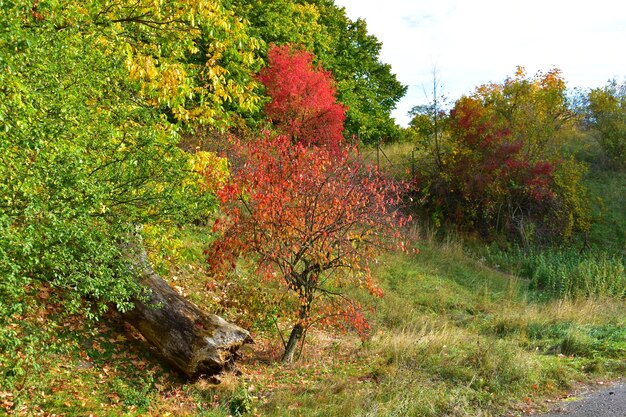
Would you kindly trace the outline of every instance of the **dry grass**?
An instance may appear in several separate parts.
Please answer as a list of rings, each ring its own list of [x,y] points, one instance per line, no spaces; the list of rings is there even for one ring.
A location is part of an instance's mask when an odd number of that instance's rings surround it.
[[[185,381],[159,365],[158,358],[137,348],[142,344],[127,329],[120,340],[108,328],[106,336],[96,335],[88,348],[81,348],[86,335],[77,329],[74,344],[96,362],[94,367],[68,377],[59,365],[84,360],[75,350],[46,357],[45,369],[36,382],[30,378],[20,395],[39,411],[67,415],[84,415],[85,410],[95,410],[95,401],[107,404],[98,415],[168,415],[225,417],[230,415],[297,416],[498,416],[517,407],[535,407],[546,396],[557,395],[576,381],[608,376],[626,370],[626,304],[611,298],[573,301],[555,300],[539,301],[528,293],[525,282],[487,267],[485,263],[468,257],[461,242],[455,237],[439,240],[432,229],[415,227],[411,232],[419,240],[419,255],[382,255],[373,272],[387,295],[382,299],[360,298],[372,320],[373,336],[364,343],[354,336],[323,329],[310,330],[301,360],[292,366],[280,366],[282,344],[273,327],[261,323],[268,318],[250,308],[262,291],[240,292],[254,277],[243,273],[233,278],[245,281],[221,282],[207,288],[206,272],[201,264],[172,269],[173,283],[197,303],[226,310],[232,320],[250,321],[256,343],[243,349],[238,373],[222,375],[220,385],[205,380]],[[38,389],[62,385],[57,395],[65,401],[43,401]],[[72,400],[73,392],[93,392],[86,407]]]

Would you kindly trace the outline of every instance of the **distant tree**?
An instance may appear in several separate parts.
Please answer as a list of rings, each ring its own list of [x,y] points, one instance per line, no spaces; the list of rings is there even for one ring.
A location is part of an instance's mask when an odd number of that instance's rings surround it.
[[[486,109],[475,99],[465,97],[457,101],[450,115],[450,133],[456,153],[443,159],[443,178],[450,178],[439,186],[446,197],[444,201],[445,210],[459,224],[470,224],[486,234],[490,228],[500,227],[524,234],[533,219],[541,218],[544,213],[543,204],[556,196],[553,190],[555,161],[530,161],[523,151],[524,143],[520,140],[515,140],[508,124]]]
[[[507,78],[503,84],[492,83],[478,87],[473,95],[459,99],[450,112],[447,127],[437,147],[430,149],[431,163],[421,168],[417,178],[421,189],[421,199],[438,222],[445,219],[468,228],[478,230],[486,237],[493,231],[507,231],[525,240],[549,240],[568,239],[575,231],[585,230],[589,225],[589,217],[584,188],[580,182],[585,168],[575,161],[566,159],[562,151],[563,139],[560,130],[574,122],[574,114],[569,110],[565,92],[565,85],[557,69],[529,79],[520,67],[514,78]]]
[[[409,124],[408,133],[413,137],[416,147],[424,149],[431,154],[436,165],[440,168],[442,155],[444,151],[442,143],[444,134],[447,130],[448,114],[445,108],[447,99],[441,90],[441,85],[436,68],[433,68],[432,90],[428,93],[424,87],[424,94],[429,100],[428,104],[424,105],[414,106],[409,113],[412,118]]]
[[[626,167],[626,82],[620,85],[616,80],[610,80],[605,87],[591,90],[588,96],[588,120],[590,125],[598,131],[598,140],[602,148],[612,163],[621,168]]]
[[[509,77],[502,83],[492,83],[479,86],[471,96],[479,100],[483,106],[496,114],[505,121],[510,129],[514,140],[522,141],[525,155],[531,160],[537,159],[559,154],[566,138],[561,134],[566,127],[573,126],[576,121],[576,114],[570,109],[565,81],[562,77],[561,71],[555,68],[544,73],[539,72],[533,76],[528,76],[523,67],[518,67],[514,77]]]
[[[345,117],[345,107],[337,102],[332,75],[328,72],[313,65],[313,55],[307,52],[288,45],[271,47],[268,53],[268,65],[260,73],[258,78],[266,86],[266,92],[271,99],[264,108],[266,114],[280,132],[291,138],[292,142],[300,142],[308,146],[312,145],[325,146],[337,149],[343,141],[343,124]]]
[[[372,294],[381,295],[371,278],[367,265],[379,248],[387,246],[388,234],[395,230],[396,236],[403,219],[393,207],[398,201],[398,187],[380,177],[374,172],[351,160],[349,150],[343,149],[335,153],[325,147],[305,146],[301,143],[292,144],[287,136],[269,136],[235,147],[233,160],[242,160],[241,165],[233,167],[231,182],[219,194],[227,217],[215,226],[222,233],[209,250],[209,261],[215,274],[226,274],[239,256],[251,255],[265,278],[282,283],[294,298],[293,327],[285,347],[283,362],[293,362],[296,347],[303,339],[307,328],[317,321],[333,322],[352,326],[363,335],[368,327],[357,303],[346,295],[346,287],[367,288]]]

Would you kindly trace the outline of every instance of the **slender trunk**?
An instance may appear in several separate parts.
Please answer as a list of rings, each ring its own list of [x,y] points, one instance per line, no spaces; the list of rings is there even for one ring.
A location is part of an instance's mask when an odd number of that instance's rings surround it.
[[[295,292],[299,295],[302,303],[299,308],[298,316],[299,320],[294,326],[292,330],[288,341],[285,347],[285,351],[282,358],[282,363],[293,363],[295,359],[295,353],[298,345],[304,337],[305,329],[304,325],[309,317],[311,304],[313,300],[313,292],[310,285],[317,280],[317,275],[312,275],[311,266],[308,261],[304,260],[306,266],[303,273],[302,271],[295,281],[302,285],[294,288]]]
[[[297,323],[293,328],[286,346],[285,351],[282,358],[282,363],[293,363],[296,350],[296,348],[301,340],[304,332],[304,327],[301,323]]]

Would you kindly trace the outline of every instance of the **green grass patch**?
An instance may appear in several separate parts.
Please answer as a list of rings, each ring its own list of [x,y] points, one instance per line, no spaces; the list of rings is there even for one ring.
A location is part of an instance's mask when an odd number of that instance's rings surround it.
[[[8,412],[119,416],[133,415],[172,416],[383,416],[499,416],[564,392],[576,382],[622,375],[626,370],[626,304],[616,296],[572,297],[538,296],[531,277],[519,278],[503,271],[521,270],[524,253],[501,252],[481,260],[469,255],[458,239],[450,238],[439,242],[430,234],[418,241],[419,254],[388,254],[373,261],[373,273],[386,295],[381,300],[354,294],[363,304],[372,323],[371,338],[363,342],[353,335],[321,329],[310,330],[301,360],[293,366],[280,366],[281,343],[274,328],[263,324],[268,317],[251,310],[264,291],[244,265],[232,281],[216,283],[209,287],[200,249],[207,241],[195,231],[180,231],[185,266],[167,265],[171,284],[179,287],[191,300],[210,310],[224,312],[231,321],[248,324],[257,343],[243,349],[239,375],[226,374],[219,385],[206,380],[186,381],[166,367],[134,331],[113,315],[89,326],[77,318],[64,316],[54,309],[45,292],[34,291],[36,304],[13,330],[20,335],[32,334],[32,340],[19,346],[20,352],[37,364],[0,382],[0,401]],[[2,351],[2,375],[10,375],[9,362],[3,359],[19,357]],[[36,328],[49,328],[50,332],[36,333]],[[555,265],[563,262],[554,254]]]
[[[626,256],[616,253],[600,250],[589,250],[583,251],[576,248],[533,248],[525,249],[518,247],[513,247],[505,251],[501,250],[494,246],[486,252],[488,260],[491,264],[529,280],[530,288],[540,294],[561,298],[600,297],[609,296],[620,298],[626,297]]]

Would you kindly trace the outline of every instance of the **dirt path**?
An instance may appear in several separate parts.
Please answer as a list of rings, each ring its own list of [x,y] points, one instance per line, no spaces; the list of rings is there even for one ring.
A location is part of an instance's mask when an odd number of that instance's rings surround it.
[[[579,394],[576,400],[570,400],[562,402],[551,413],[547,414],[535,415],[537,417],[626,417],[626,381],[622,381],[613,385],[597,390],[590,390]]]

